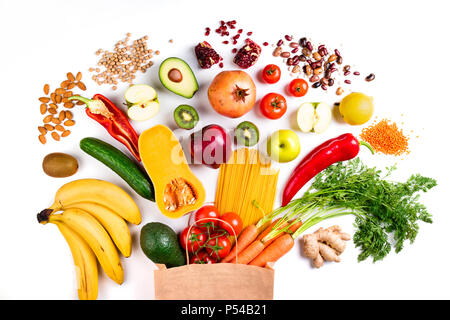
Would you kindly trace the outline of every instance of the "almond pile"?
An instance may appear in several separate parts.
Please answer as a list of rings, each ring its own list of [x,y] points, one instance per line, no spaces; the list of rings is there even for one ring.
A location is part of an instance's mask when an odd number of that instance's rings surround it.
[[[142,37],[133,41],[131,45],[128,44],[131,34],[127,33],[126,38],[116,43],[112,52],[101,49],[96,50],[96,55],[101,55],[100,59],[96,64],[100,67],[93,68],[89,68],[89,71],[95,73],[92,78],[98,85],[107,84],[112,85],[112,89],[116,90],[119,81],[132,84],[135,77],[135,73],[138,71],[144,72],[154,64],[150,59],[153,58],[153,54],[159,55],[159,51],[153,51],[152,49],[148,49],[147,44],[148,36]],[[102,66],[104,70],[100,70]]]
[[[43,96],[38,99],[40,103],[40,113],[45,116],[43,119],[43,126],[38,126],[39,136],[39,141],[43,144],[47,143],[46,135],[50,132],[51,136],[54,140],[59,141],[61,137],[66,137],[70,135],[71,131],[65,128],[74,126],[73,113],[69,110],[58,110],[61,105],[66,109],[72,109],[75,104],[67,99],[74,95],[72,90],[76,88],[84,91],[86,88],[85,84],[81,81],[82,77],[82,73],[78,72],[75,77],[70,71],[67,75],[67,79],[61,82],[60,86],[51,93],[49,84],[44,85],[43,89],[45,96]],[[84,103],[78,100],[77,105],[81,105]]]

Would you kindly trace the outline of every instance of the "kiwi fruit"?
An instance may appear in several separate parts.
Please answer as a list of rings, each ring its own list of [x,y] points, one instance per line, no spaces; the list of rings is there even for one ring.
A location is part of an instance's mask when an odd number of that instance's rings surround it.
[[[199,120],[199,116],[195,108],[191,106],[187,105],[179,105],[174,111],[174,118],[176,123],[180,128],[189,130],[194,128],[198,122]]]
[[[259,131],[256,125],[253,123],[249,121],[245,121],[241,123],[236,127],[235,131],[235,135],[236,143],[247,147],[251,147],[257,144],[259,140]]]

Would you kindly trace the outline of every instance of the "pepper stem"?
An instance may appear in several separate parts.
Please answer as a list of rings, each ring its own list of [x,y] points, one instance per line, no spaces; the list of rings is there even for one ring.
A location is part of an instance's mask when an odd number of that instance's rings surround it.
[[[101,100],[95,99],[90,99],[80,96],[75,95],[77,96],[72,96],[67,99],[72,100],[78,100],[84,102],[91,113],[101,115],[107,118],[112,118],[113,114],[108,110],[106,106]]]
[[[375,154],[373,147],[368,143],[364,141],[360,140],[359,143],[359,145],[365,146],[366,147],[371,151],[372,155]]]
[[[67,99],[70,100],[78,100],[83,102],[87,105],[94,100],[90,99],[80,96],[76,95],[74,96],[72,96]]]

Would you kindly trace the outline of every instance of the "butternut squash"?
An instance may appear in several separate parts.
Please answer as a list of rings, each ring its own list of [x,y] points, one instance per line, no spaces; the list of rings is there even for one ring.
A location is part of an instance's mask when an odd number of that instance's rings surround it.
[[[139,150],[144,167],[153,182],[155,193],[155,201],[158,207],[163,214],[171,218],[179,218],[185,214],[201,207],[205,200],[205,190],[201,182],[192,172],[188,164],[182,148],[178,140],[172,131],[167,127],[163,125],[157,125],[141,133],[139,140]]]

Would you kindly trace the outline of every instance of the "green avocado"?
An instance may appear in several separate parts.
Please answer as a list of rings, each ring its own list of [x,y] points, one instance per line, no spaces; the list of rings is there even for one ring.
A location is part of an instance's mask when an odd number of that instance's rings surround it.
[[[160,66],[159,71],[159,77],[162,84],[169,90],[181,96],[188,98],[192,98],[199,88],[197,80],[192,70],[188,64],[183,60],[179,58],[174,57],[170,57],[163,61]]]
[[[162,223],[156,222],[148,223],[141,229],[140,238],[140,242],[141,248],[146,256],[155,263],[165,264],[167,268],[181,266],[186,264],[186,257],[178,241],[177,234],[168,226]]]

